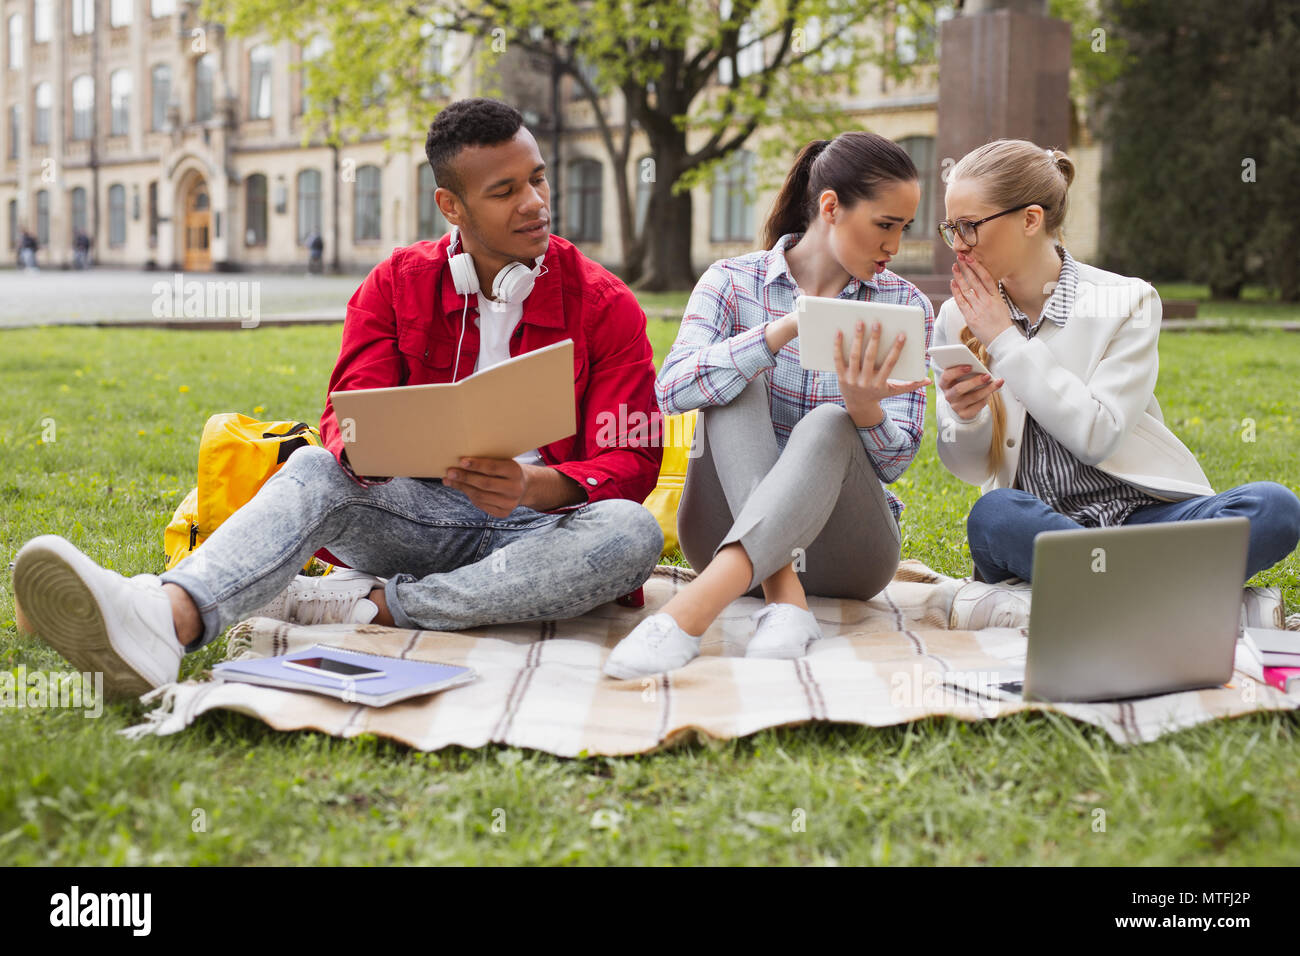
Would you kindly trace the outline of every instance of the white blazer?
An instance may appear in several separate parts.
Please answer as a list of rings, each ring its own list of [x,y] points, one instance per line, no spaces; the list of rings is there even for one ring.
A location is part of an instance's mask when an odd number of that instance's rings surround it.
[[[1000,392],[1006,412],[1005,446],[1001,468],[992,474],[987,461],[993,428],[992,410],[987,404],[973,420],[963,421],[951,410],[941,390],[936,389],[937,442],[939,457],[950,471],[964,481],[981,486],[981,494],[1014,484],[1027,411],[1076,458],[1162,500],[1175,501],[1215,493],[1193,454],[1165,425],[1154,391],[1158,370],[1158,341],[1161,307],[1157,291],[1147,282],[1078,263],[1078,282],[1073,310],[1062,327],[1045,317],[1035,337],[1029,340],[1014,326],[1001,332],[990,344],[991,374],[1006,380]],[[943,304],[935,323],[933,345],[957,344],[965,322],[954,299]]]

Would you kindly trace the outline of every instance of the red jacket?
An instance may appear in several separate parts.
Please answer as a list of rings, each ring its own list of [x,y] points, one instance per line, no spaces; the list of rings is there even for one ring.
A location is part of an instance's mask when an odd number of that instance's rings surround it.
[[[663,448],[650,440],[651,429],[644,424],[660,418],[654,388],[656,372],[644,312],[627,286],[609,271],[584,256],[571,242],[552,234],[543,262],[546,269],[523,304],[522,317],[508,344],[511,356],[573,338],[577,434],[538,448],[544,462],[580,482],[590,502],[616,497],[642,502],[656,484]],[[373,269],[348,302],[339,357],[329,381],[328,391],[447,382],[471,375],[479,354],[476,297],[471,297],[456,378],[452,376],[465,299],[455,291],[446,253],[450,235],[397,248]],[[359,478],[341,458],[344,447],[328,392],[320,429],[324,444],[359,485],[376,484]]]

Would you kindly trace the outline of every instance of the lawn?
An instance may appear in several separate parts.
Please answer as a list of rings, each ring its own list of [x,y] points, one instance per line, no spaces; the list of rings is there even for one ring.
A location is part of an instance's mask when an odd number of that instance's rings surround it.
[[[238,713],[209,714],[178,736],[129,742],[113,731],[139,722],[144,707],[128,702],[91,721],[75,711],[0,709],[0,864],[310,863],[1107,864],[1277,864],[1294,862],[1300,847],[1299,719],[1296,714],[1258,715],[1188,730],[1141,747],[1117,746],[1098,730],[1053,715],[1016,715],[974,725],[942,718],[885,730],[826,724],[780,729],[725,743],[697,742],[645,757],[568,760],[501,747],[422,754],[374,737],[341,740],[314,733],[280,734]],[[199,434],[207,416],[220,410],[317,423],[341,330],[335,325],[214,332],[48,327],[0,332],[0,498],[5,512],[0,547],[6,567],[24,540],[54,531],[122,574],[161,571],[163,527],[193,482]],[[1278,331],[1163,336],[1158,395],[1168,422],[1198,455],[1215,488],[1266,478],[1300,489],[1296,463],[1300,337]],[[904,501],[904,553],[950,575],[969,573],[963,519],[977,492],[948,475],[934,454],[932,402],[926,445],[894,489]],[[8,578],[0,602],[0,667],[66,668],[56,653],[16,631]],[[1252,582],[1283,587],[1290,612],[1300,609],[1300,558],[1296,554]],[[197,675],[224,655],[224,638],[185,660],[183,676]],[[676,333],[673,322],[651,322],[651,336],[660,361]],[[797,809],[807,814],[804,830],[790,826]],[[1105,810],[1105,832],[1092,828],[1098,808]]]

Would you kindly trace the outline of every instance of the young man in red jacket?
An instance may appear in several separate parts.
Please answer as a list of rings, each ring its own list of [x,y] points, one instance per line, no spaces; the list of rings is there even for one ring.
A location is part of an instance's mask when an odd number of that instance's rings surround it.
[[[639,589],[655,567],[663,541],[657,521],[640,503],[655,485],[662,452],[645,429],[628,433],[627,424],[657,418],[654,365],[643,312],[625,284],[550,231],[549,188],[538,147],[517,110],[499,101],[473,98],[444,107],[431,126],[425,149],[439,185],[434,197],[454,233],[398,249],[374,268],[348,303],[340,353],[329,391],[454,381],[520,353],[572,338],[577,433],[511,459],[467,459],[441,479],[358,476],[350,466],[332,404],[327,401],[320,427],[327,448],[304,446],[197,550],[161,576],[143,573],[130,578],[100,567],[59,535],[42,535],[26,543],[14,561],[14,587],[24,622],[79,668],[104,671],[106,693],[132,696],[177,679],[181,656],[206,645],[237,620],[256,615],[308,623],[345,621],[434,630],[574,616]],[[314,552],[354,569],[313,579],[296,573]]]

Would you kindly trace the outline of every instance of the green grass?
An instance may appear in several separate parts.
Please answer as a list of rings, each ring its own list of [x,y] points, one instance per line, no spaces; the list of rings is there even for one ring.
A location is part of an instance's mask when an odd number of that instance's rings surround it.
[[[1181,282],[1162,282],[1156,284],[1157,290],[1163,300],[1182,299],[1195,300],[1199,303],[1197,318],[1247,323],[1256,320],[1296,320],[1300,315],[1300,306],[1294,303],[1284,303],[1271,296],[1263,286],[1246,286],[1240,300],[1217,300],[1210,297],[1208,286]],[[661,293],[644,293],[637,295],[644,308],[652,311],[661,308],[671,309],[680,317],[689,298],[689,292],[665,292]]]
[[[1255,320],[1295,320],[1300,313],[1300,308],[1294,303],[1282,303],[1263,286],[1248,286],[1243,289],[1241,298],[1237,300],[1212,299],[1207,285],[1181,282],[1161,282],[1155,284],[1161,299],[1189,299],[1198,301],[1197,319],[1227,320],[1231,322],[1249,322]]]
[[[0,711],[0,863],[790,863],[1276,864],[1294,861],[1300,842],[1300,776],[1295,769],[1300,720],[1295,713],[1255,715],[1193,728],[1141,747],[1116,746],[1103,732],[1053,715],[1014,715],[973,725],[942,718],[886,729],[827,724],[778,729],[723,743],[694,742],[664,753],[632,758],[567,760],[498,746],[423,754],[374,737],[342,740],[311,732],[280,734],[245,715],[207,714],[180,735],[131,742],[113,732],[139,721],[144,707],[128,702],[91,721],[73,711]],[[316,422],[340,338],[338,325],[224,333],[58,327],[9,331],[0,335],[0,558],[6,566],[24,540],[52,530],[124,575],[162,570],[162,531],[179,499],[193,486],[199,433],[207,416],[219,410]],[[1300,375],[1300,338],[1275,331],[1164,336],[1157,394],[1169,423],[1198,455],[1215,488],[1270,478],[1300,489],[1294,458],[1300,417],[1294,384]],[[948,474],[934,455],[932,402],[923,451],[894,489],[904,499],[904,552],[949,575],[969,573],[963,518],[977,493]],[[65,668],[52,649],[16,631],[8,578],[0,604],[0,667]],[[1300,607],[1300,558],[1296,554],[1251,582],[1282,586],[1290,611]],[[195,676],[224,656],[224,639],[185,659],[182,677]],[[660,361],[676,333],[672,322],[649,326]],[[1255,420],[1255,442],[1240,438],[1247,417]],[[1105,810],[1106,832],[1093,832],[1096,809]],[[792,813],[806,813],[806,829],[792,831]],[[196,809],[207,818],[203,833],[192,827]],[[52,419],[54,441],[39,442]]]

